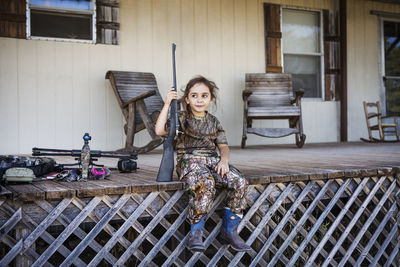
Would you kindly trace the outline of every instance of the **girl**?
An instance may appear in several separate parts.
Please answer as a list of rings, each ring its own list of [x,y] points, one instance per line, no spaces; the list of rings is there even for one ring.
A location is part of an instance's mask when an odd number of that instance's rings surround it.
[[[216,93],[217,87],[215,83],[201,76],[198,76],[189,81],[180,102],[185,103],[183,112],[179,112],[178,117],[181,132],[178,136],[176,145],[177,159],[177,164],[176,168],[179,178],[185,182],[189,195],[189,205],[188,218],[191,225],[188,248],[194,251],[204,251],[205,247],[202,241],[205,223],[204,218],[211,208],[216,190],[215,185],[224,186],[229,190],[223,220],[223,227],[220,234],[221,240],[226,244],[230,244],[235,251],[246,251],[251,249],[237,234],[237,228],[246,204],[246,197],[248,182],[238,170],[229,164],[229,150],[225,132],[217,118],[207,112],[208,106],[216,100]],[[168,134],[167,123],[168,112],[171,101],[178,98],[178,93],[170,89],[167,94],[164,106],[158,118],[155,128],[157,135],[163,136]],[[218,146],[220,155],[215,151]]]

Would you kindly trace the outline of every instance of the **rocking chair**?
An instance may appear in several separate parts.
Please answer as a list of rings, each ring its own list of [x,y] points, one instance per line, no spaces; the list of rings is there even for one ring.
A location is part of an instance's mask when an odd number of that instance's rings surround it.
[[[369,102],[363,101],[364,110],[365,114],[367,127],[368,131],[369,139],[359,138],[365,142],[399,142],[400,140],[399,136],[398,121],[396,116],[382,116],[381,107],[379,102]],[[379,138],[374,138],[372,131],[379,131]],[[392,119],[392,123],[385,122],[381,119]],[[388,139],[384,137],[395,136],[395,139],[388,140]]]
[[[136,151],[139,153],[144,153],[154,149],[162,143],[163,139],[155,134],[155,123],[164,104],[163,100],[159,93],[155,77],[152,73],[119,71],[108,71],[106,74],[106,79],[109,79],[114,92],[126,121],[124,128],[126,136],[125,148],[120,149],[119,151]],[[140,147],[133,146],[135,133],[138,132],[146,128],[152,139],[147,145]]]
[[[304,144],[306,137],[303,131],[301,108],[301,99],[305,92],[301,89],[295,90],[295,97],[293,97],[292,80],[291,74],[281,73],[247,73],[245,79],[246,87],[243,92],[244,110],[243,133],[241,147],[244,148],[246,144],[247,134],[255,134],[260,136],[276,138],[294,134],[297,147],[301,148]],[[289,121],[289,128],[252,128],[252,120],[269,120],[271,119],[283,119]]]

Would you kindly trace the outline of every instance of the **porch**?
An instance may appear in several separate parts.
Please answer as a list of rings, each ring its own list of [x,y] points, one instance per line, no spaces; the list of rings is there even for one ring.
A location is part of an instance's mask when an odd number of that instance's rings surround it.
[[[9,185],[0,192],[0,265],[67,266],[125,265],[154,266],[214,265],[225,266],[293,266],[342,266],[346,265],[399,266],[399,188],[400,144],[331,143],[327,144],[306,144],[301,150],[292,145],[250,147],[244,150],[231,148],[231,163],[243,172],[251,184],[247,197],[249,206],[239,227],[240,235],[253,249],[248,253],[237,253],[219,242],[217,236],[222,224],[220,211],[225,191],[218,194],[211,212],[207,217],[205,239],[207,250],[203,253],[192,253],[185,248],[189,226],[185,220],[187,209],[187,198],[181,182],[155,183],[161,156],[160,151],[138,156],[138,171],[129,175],[113,172],[109,180],[70,183],[49,181],[40,181],[27,185]],[[114,168],[116,161],[112,159],[100,159],[100,163]],[[56,157],[58,163],[74,162],[72,158]]]

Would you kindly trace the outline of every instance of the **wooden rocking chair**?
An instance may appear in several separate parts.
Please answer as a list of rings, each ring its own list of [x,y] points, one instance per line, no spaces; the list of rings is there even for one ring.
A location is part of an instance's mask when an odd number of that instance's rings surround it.
[[[363,101],[364,110],[365,114],[367,127],[368,131],[369,139],[359,138],[363,141],[368,142],[399,142],[400,140],[399,136],[398,121],[396,116],[382,116],[381,107],[379,102],[369,102]],[[386,118],[390,118],[393,119],[393,123],[386,123],[381,120]],[[372,131],[379,131],[379,138],[374,138]],[[394,140],[384,139],[389,136],[395,136]]]
[[[163,100],[159,93],[155,77],[152,73],[119,71],[108,71],[106,74],[106,79],[109,79],[114,92],[126,121],[124,128],[126,136],[125,148],[120,149],[120,151],[136,151],[139,153],[144,153],[154,149],[163,142],[163,138],[156,135],[155,132],[155,123],[164,104]],[[152,139],[147,145],[140,147],[136,147],[133,145],[134,141],[134,134],[146,128]]]
[[[304,94],[304,90],[295,90],[295,97],[293,97],[291,74],[281,73],[247,73],[245,79],[246,87],[243,92],[244,110],[243,133],[241,147],[244,148],[246,143],[247,133],[255,134],[260,136],[277,138],[295,134],[297,147],[301,148],[304,144],[306,136],[303,132],[301,109],[301,98]],[[289,128],[252,128],[252,121],[256,119],[289,119]]]

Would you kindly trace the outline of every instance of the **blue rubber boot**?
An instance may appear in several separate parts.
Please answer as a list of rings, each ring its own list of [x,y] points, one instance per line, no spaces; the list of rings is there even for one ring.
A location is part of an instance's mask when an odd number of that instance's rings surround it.
[[[251,250],[250,246],[247,245],[237,233],[237,228],[241,220],[240,218],[229,209],[224,209],[223,226],[220,235],[221,241],[223,244],[227,244],[231,245],[232,249],[239,252],[242,252]]]
[[[204,217],[202,217],[200,221],[196,224],[191,224],[191,229],[187,246],[190,250],[197,252],[202,252],[206,249],[203,243],[202,238],[203,235],[205,222],[204,221]]]

